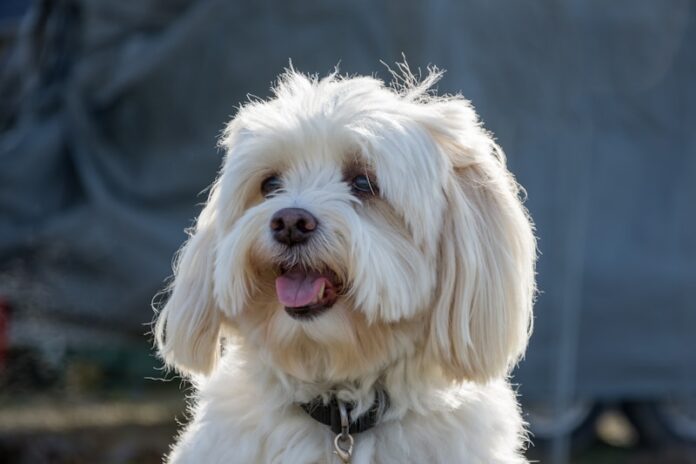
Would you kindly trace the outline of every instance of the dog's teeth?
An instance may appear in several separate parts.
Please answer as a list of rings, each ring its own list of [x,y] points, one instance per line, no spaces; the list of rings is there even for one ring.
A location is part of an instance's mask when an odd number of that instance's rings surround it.
[[[320,288],[320,291],[318,292],[317,301],[318,302],[323,299],[324,295],[325,288],[325,284],[323,281]]]

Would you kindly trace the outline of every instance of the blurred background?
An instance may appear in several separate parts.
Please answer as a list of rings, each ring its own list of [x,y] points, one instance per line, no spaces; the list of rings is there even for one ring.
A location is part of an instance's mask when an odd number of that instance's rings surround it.
[[[215,139],[246,95],[267,96],[271,82],[290,61],[302,72],[326,74],[340,61],[341,71],[390,78],[380,60],[392,64],[406,56],[413,70],[435,64],[448,70],[438,91],[461,92],[470,99],[508,154],[510,167],[528,192],[527,205],[537,225],[540,253],[535,330],[527,356],[514,374],[534,437],[530,457],[551,463],[696,463],[696,11],[696,0],[566,0],[520,1],[214,0],[0,0],[0,463],[159,463],[183,415],[185,384],[159,370],[146,332],[153,317],[151,301],[171,272],[171,259],[196,215],[222,158]]]

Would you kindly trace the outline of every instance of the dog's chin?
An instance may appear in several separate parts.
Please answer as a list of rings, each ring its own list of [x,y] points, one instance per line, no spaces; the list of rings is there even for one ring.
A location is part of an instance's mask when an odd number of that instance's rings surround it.
[[[297,307],[285,307],[285,312],[293,319],[300,321],[309,321],[321,315],[327,311],[333,304],[329,306],[321,304],[313,304],[305,306]]]
[[[295,310],[279,309],[268,323],[265,339],[261,348],[270,355],[273,365],[286,373],[304,381],[335,381],[362,377],[383,362],[388,350],[390,334],[386,333],[384,327],[368,326],[361,315],[347,305],[346,299],[340,297],[332,307],[319,309],[318,314],[300,315]]]
[[[305,308],[287,308],[277,301],[276,295],[268,295],[256,301],[238,320],[238,332],[247,343],[247,347],[258,352],[261,359],[275,369],[303,381],[340,381],[365,377],[376,370],[395,355],[394,338],[405,342],[411,337],[395,336],[390,327],[380,323],[369,323],[366,317],[359,309],[354,307],[349,296],[339,295],[331,305]]]

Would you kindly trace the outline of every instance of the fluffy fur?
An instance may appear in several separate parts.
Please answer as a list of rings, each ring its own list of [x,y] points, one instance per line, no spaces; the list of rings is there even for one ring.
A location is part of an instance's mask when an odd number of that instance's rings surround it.
[[[188,242],[179,253],[169,299],[156,320],[155,337],[163,360],[194,380],[193,417],[167,459],[171,463],[335,463],[331,430],[307,416],[296,404],[329,393],[357,404],[357,414],[369,409],[377,386],[387,390],[392,402],[379,426],[356,436],[353,463],[523,463],[524,428],[516,398],[505,377],[524,351],[530,331],[534,285],[535,241],[530,220],[520,200],[520,189],[507,168],[503,153],[479,122],[470,102],[459,96],[437,97],[430,90],[441,74],[433,70],[419,83],[403,65],[391,87],[372,77],[342,77],[336,74],[320,79],[289,70],[280,77],[271,100],[246,102],[226,128],[220,144],[227,150],[224,165]],[[273,290],[278,267],[298,265],[330,269],[342,283],[343,292],[332,308],[312,320],[298,321],[287,315]],[[318,218],[319,228],[307,244],[290,248],[274,241],[268,225],[272,214],[285,207],[302,207]],[[348,185],[354,173],[368,173],[380,190],[376,196],[360,197]],[[259,187],[269,174],[282,178],[282,189],[265,199]]]

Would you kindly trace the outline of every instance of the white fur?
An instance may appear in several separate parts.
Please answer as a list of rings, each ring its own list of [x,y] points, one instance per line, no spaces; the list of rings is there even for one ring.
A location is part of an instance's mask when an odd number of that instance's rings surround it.
[[[289,70],[280,77],[273,100],[245,103],[227,128],[221,142],[227,152],[225,163],[189,241],[179,254],[170,298],[156,320],[155,335],[162,358],[195,381],[193,416],[168,458],[170,463],[338,463],[332,452],[332,432],[306,415],[296,404],[331,392],[357,404],[357,414],[369,409],[377,386],[386,389],[392,402],[379,426],[356,436],[353,463],[523,463],[524,428],[514,394],[505,377],[524,351],[530,331],[534,281],[535,243],[531,223],[519,198],[519,187],[507,169],[503,153],[481,126],[471,104],[461,97],[436,97],[428,92],[441,75],[434,70],[419,84],[403,65],[398,83],[390,88],[375,78],[330,76],[320,79]],[[311,321],[295,321],[284,312],[274,293],[275,270],[280,263],[330,268],[342,280],[345,292],[331,309]],[[303,207],[316,217],[320,225],[308,245],[289,249],[273,241],[268,224],[273,213],[284,207]],[[360,198],[351,192],[347,173],[357,170],[373,174],[380,192],[376,198]],[[284,188],[269,198],[262,197],[259,184],[272,173],[281,177]]]

